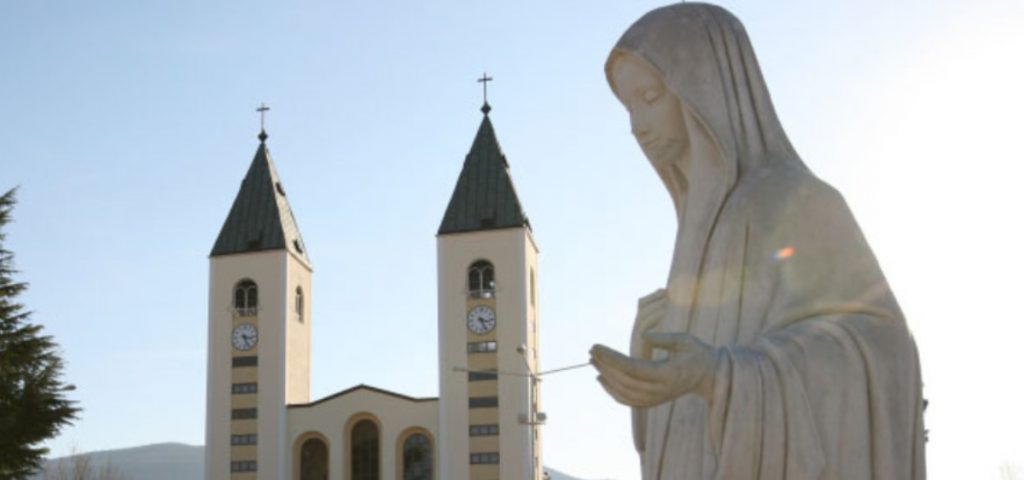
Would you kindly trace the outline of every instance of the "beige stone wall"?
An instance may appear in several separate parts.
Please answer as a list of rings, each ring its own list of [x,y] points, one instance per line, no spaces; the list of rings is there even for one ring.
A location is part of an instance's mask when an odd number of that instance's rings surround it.
[[[521,228],[504,229],[438,236],[438,301],[439,373],[441,402],[439,416],[443,460],[439,478],[450,480],[538,479],[541,468],[533,463],[539,456],[540,442],[533,442],[532,428],[519,423],[519,414],[528,412],[531,399],[528,377],[501,374],[497,382],[468,382],[466,373],[454,369],[492,366],[501,371],[525,373],[524,357],[515,350],[518,345],[526,344],[530,353],[527,357],[534,368],[538,366],[532,354],[539,345],[530,320],[538,319],[536,308],[530,304],[529,272],[533,269],[535,280],[540,277],[536,267],[537,251],[529,230]],[[497,354],[467,354],[466,342],[481,341],[481,337],[466,330],[466,314],[480,301],[468,297],[467,273],[469,266],[478,259],[486,259],[495,266],[496,293],[493,300],[498,322],[492,336],[498,343]],[[495,383],[500,404],[497,409],[468,409],[468,398],[490,388],[482,383]],[[502,458],[498,466],[469,464],[470,453],[487,451],[495,441]],[[469,437],[470,423],[499,423],[499,437]]]
[[[306,403],[310,401],[311,353],[311,334],[313,321],[312,308],[312,270],[296,256],[289,254],[287,265],[288,287],[287,303],[284,316],[286,320],[287,330],[286,353],[286,380],[285,404]],[[300,318],[296,310],[296,290],[301,287],[304,297],[303,314]]]
[[[311,274],[307,265],[285,250],[268,251],[212,257],[210,261],[207,397],[206,476],[207,480],[254,478],[261,480],[276,480],[285,476],[285,407],[287,399],[309,400],[309,316],[304,324],[295,325],[295,319],[288,315],[294,308],[294,288],[301,284],[306,294],[307,309],[311,303]],[[259,307],[256,316],[236,317],[233,307],[233,290],[238,281],[247,278],[253,280],[259,288]],[[257,326],[259,338],[256,349],[237,353],[231,344],[231,330],[239,323],[252,323]],[[231,460],[258,460],[258,474],[230,474]],[[257,367],[232,368],[231,356],[258,353],[259,363]],[[231,395],[231,384],[245,381],[257,381],[259,394]],[[231,446],[229,435],[233,434],[256,433],[259,439],[256,446]],[[231,409],[254,406],[258,409],[258,418],[254,420],[231,420]]]
[[[335,397],[330,397],[310,405],[292,405],[287,409],[288,431],[287,436],[288,448],[292,453],[287,460],[290,476],[281,478],[298,478],[298,452],[303,441],[314,436],[322,439],[327,443],[328,455],[329,480],[344,480],[348,478],[349,431],[356,422],[365,418],[373,421],[379,426],[380,440],[381,479],[401,480],[401,444],[407,436],[417,432],[424,432],[432,441],[434,456],[435,479],[445,478],[436,473],[441,460],[438,454],[438,403],[436,399],[417,401],[364,387],[359,387]]]

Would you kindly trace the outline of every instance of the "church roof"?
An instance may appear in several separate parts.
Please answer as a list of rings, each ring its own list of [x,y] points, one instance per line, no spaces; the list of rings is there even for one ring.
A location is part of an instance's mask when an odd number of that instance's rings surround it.
[[[412,397],[392,391],[364,384],[360,384],[336,393],[309,403],[293,404],[287,405],[287,408],[305,408],[312,407],[349,394],[359,391],[363,391],[390,396],[402,400],[413,402],[427,402],[438,401],[438,397]]]
[[[309,265],[310,261],[294,217],[265,142],[266,134],[261,132],[260,136],[261,142],[210,254],[214,256],[279,249],[288,249]]]
[[[488,115],[490,108],[485,104],[484,110],[485,114],[466,159],[438,231],[438,235],[453,233],[530,226],[517,195],[509,171],[509,166],[497,140],[494,130]]]

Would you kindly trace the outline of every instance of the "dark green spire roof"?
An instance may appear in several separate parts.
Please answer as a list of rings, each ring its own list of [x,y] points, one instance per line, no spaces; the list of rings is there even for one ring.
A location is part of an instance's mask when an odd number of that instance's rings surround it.
[[[529,221],[524,213],[514,188],[509,172],[509,166],[499,145],[492,125],[487,113],[490,109],[486,105],[485,114],[474,141],[465,161],[457,183],[440,226],[438,234],[442,234],[516,227],[529,227]]]
[[[269,153],[265,144],[266,134],[261,132],[261,142],[213,248],[210,255],[214,256],[279,249],[288,249],[309,264],[309,259],[297,225]]]

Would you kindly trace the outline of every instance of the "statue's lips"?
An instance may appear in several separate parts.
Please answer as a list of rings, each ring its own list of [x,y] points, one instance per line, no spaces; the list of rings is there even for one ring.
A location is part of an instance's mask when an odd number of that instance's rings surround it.
[[[664,160],[669,153],[674,142],[660,139],[652,139],[641,143],[641,148],[649,159],[656,160]]]

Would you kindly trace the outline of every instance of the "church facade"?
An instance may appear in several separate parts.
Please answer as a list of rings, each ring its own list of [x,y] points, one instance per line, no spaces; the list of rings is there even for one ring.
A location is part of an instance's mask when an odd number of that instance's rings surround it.
[[[210,255],[205,479],[210,480],[539,480],[543,477],[541,451],[538,347],[537,250],[530,225],[516,194],[485,103],[482,120],[437,233],[439,397],[415,398],[366,385],[358,385],[317,400],[310,399],[313,268],[262,131],[259,146]]]

